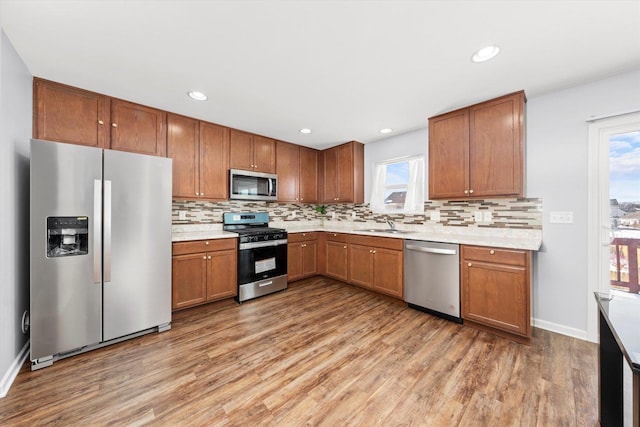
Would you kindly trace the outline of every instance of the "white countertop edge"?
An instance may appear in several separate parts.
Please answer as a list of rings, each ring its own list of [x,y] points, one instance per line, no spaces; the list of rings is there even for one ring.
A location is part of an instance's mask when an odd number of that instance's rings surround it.
[[[290,233],[319,232],[329,232],[349,234],[359,234],[379,237],[396,238],[407,240],[434,241],[438,242],[485,246],[501,248],[530,250],[535,251],[540,249],[542,242],[542,231],[530,229],[521,230],[517,229],[495,229],[487,228],[473,230],[481,232],[474,233],[470,230],[455,228],[445,233],[439,230],[410,232],[399,234],[380,232],[375,232],[316,224],[287,226],[284,222],[273,226],[284,228]],[[182,225],[177,231],[175,225],[172,237],[173,242],[227,238],[236,238],[239,234],[223,231],[219,226],[214,225],[195,231],[183,231],[190,229]],[[498,236],[494,234],[507,234]]]

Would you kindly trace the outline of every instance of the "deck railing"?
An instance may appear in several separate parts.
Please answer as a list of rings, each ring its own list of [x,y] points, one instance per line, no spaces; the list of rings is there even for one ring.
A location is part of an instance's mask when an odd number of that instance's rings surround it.
[[[610,279],[612,287],[617,288],[633,293],[640,293],[640,285],[638,280],[640,273],[640,239],[626,238],[614,238],[610,246]]]

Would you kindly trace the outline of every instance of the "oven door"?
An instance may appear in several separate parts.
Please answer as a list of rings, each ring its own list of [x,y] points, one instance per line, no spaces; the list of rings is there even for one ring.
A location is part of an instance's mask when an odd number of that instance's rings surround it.
[[[238,283],[241,285],[279,276],[287,274],[287,239],[280,240],[250,243],[240,243],[238,253]]]

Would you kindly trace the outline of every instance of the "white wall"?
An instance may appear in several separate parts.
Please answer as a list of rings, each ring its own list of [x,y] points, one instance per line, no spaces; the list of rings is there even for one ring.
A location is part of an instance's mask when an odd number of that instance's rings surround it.
[[[543,226],[543,247],[534,256],[533,309],[534,324],[540,327],[587,340],[587,304],[590,300],[587,295],[587,213],[588,191],[588,127],[586,121],[589,117],[640,109],[640,70],[528,99],[526,123],[526,196],[542,199],[544,213]],[[427,156],[428,133],[427,128],[365,145],[365,197],[368,202],[373,162],[413,154],[423,153]],[[574,211],[574,224],[548,224],[549,211]]]
[[[588,124],[586,120],[591,117],[640,109],[640,70],[530,99],[527,112],[527,193],[542,198],[544,211],[543,232],[543,247],[536,257],[536,277],[534,289],[534,314],[541,327],[551,329],[566,328],[565,333],[587,339],[587,304],[595,304],[587,294],[588,160]],[[574,211],[574,224],[549,224],[548,217],[550,211]]]
[[[28,337],[21,332],[21,321],[23,312],[29,308],[29,143],[32,130],[32,77],[3,31],[0,31],[0,398],[6,394],[28,350]]]

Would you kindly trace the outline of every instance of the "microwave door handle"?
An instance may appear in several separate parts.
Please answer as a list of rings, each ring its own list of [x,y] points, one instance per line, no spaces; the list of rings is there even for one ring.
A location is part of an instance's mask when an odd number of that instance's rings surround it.
[[[273,179],[271,178],[267,178],[268,182],[268,196],[271,196],[272,194],[273,183]]]

